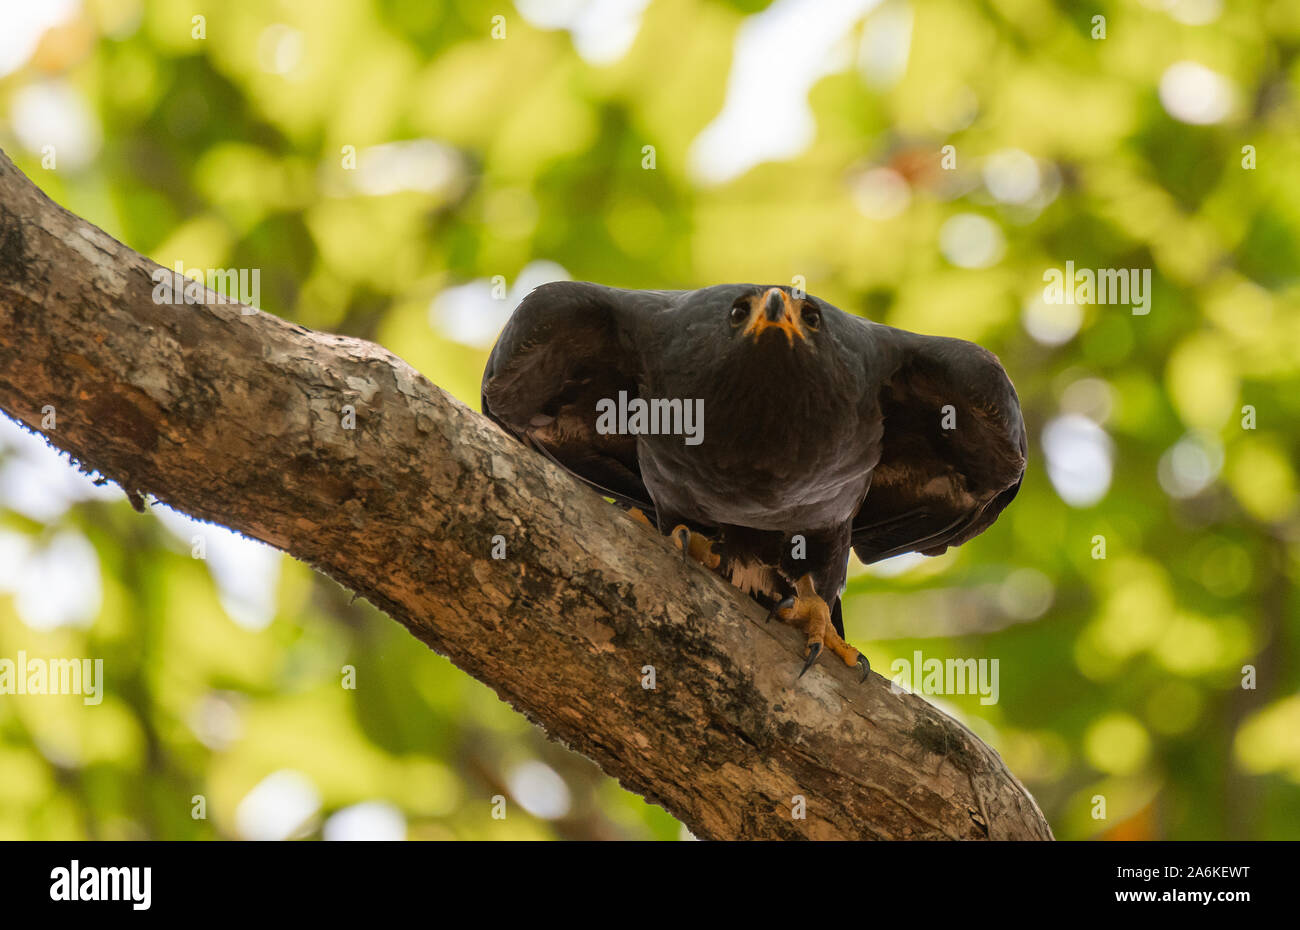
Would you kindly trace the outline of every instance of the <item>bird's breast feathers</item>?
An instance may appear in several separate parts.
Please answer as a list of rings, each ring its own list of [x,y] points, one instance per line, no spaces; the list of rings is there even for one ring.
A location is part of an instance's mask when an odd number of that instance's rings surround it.
[[[691,446],[670,435],[638,436],[638,453],[645,482],[657,501],[663,500],[671,509],[709,525],[730,524],[763,529],[793,531],[842,525],[851,519],[866,490],[870,463],[878,459],[881,431],[879,411],[864,410],[858,398],[806,397],[793,385],[785,385],[783,391],[772,397],[712,390],[703,408],[704,419],[701,442]]]

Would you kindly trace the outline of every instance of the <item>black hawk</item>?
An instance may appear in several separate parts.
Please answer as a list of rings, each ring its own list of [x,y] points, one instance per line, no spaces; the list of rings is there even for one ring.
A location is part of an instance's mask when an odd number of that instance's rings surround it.
[[[867,564],[911,551],[935,556],[984,532],[1017,494],[1026,464],[1026,435],[1016,392],[996,356],[980,346],[954,338],[919,335],[866,320],[786,287],[731,284],[690,291],[623,290],[584,282],[557,282],[535,288],[514,311],[490,355],[482,383],[482,411],[505,429],[675,540],[683,553],[718,573],[808,636],[803,675],[825,648],[868,675],[867,659],[844,641],[841,605],[850,548]]]

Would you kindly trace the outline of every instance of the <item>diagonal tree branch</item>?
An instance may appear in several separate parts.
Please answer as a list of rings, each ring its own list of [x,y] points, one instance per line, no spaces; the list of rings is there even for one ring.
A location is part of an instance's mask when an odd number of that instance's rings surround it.
[[[760,607],[704,570],[683,566],[675,550],[377,345],[309,330],[233,304],[171,305],[153,301],[155,264],[50,201],[0,153],[0,409],[38,430],[47,405],[57,412],[48,440],[122,486],[141,507],[145,494],[278,547],[367,598],[562,742],[586,754],[629,789],[661,805],[703,838],[950,838],[1051,839],[1051,831],[1033,800],[990,747],[919,697],[894,693],[878,675],[862,686],[846,668],[823,662],[798,681],[801,636],[780,624],[765,624]],[[655,689],[642,687],[645,666],[654,667]],[[344,428],[347,406],[355,409],[355,429]],[[796,818],[797,796],[805,799],[805,818]],[[507,557],[492,558],[495,538]]]

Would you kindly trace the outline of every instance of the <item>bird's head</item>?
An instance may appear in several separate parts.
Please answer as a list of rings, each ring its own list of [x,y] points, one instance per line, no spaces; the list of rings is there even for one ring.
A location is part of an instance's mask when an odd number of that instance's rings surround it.
[[[822,325],[822,312],[814,299],[806,296],[796,297],[787,288],[770,287],[756,289],[741,295],[734,300],[728,312],[728,318],[734,337],[751,341],[756,344],[779,340],[784,341],[790,349],[807,344]]]

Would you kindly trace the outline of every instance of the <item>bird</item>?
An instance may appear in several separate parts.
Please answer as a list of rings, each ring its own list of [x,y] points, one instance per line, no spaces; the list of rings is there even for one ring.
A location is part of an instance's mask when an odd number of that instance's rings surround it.
[[[692,290],[634,290],[563,280],[538,286],[513,311],[489,355],[481,385],[482,410],[490,419],[681,548],[682,557],[718,574],[806,636],[801,678],[826,651],[867,679],[871,666],[866,655],[845,640],[842,603],[851,549],[866,564],[911,552],[935,556],[984,532],[1017,495],[1027,465],[1026,433],[1017,392],[995,354],[962,338],[915,334],[844,311],[796,287],[729,283]]]

